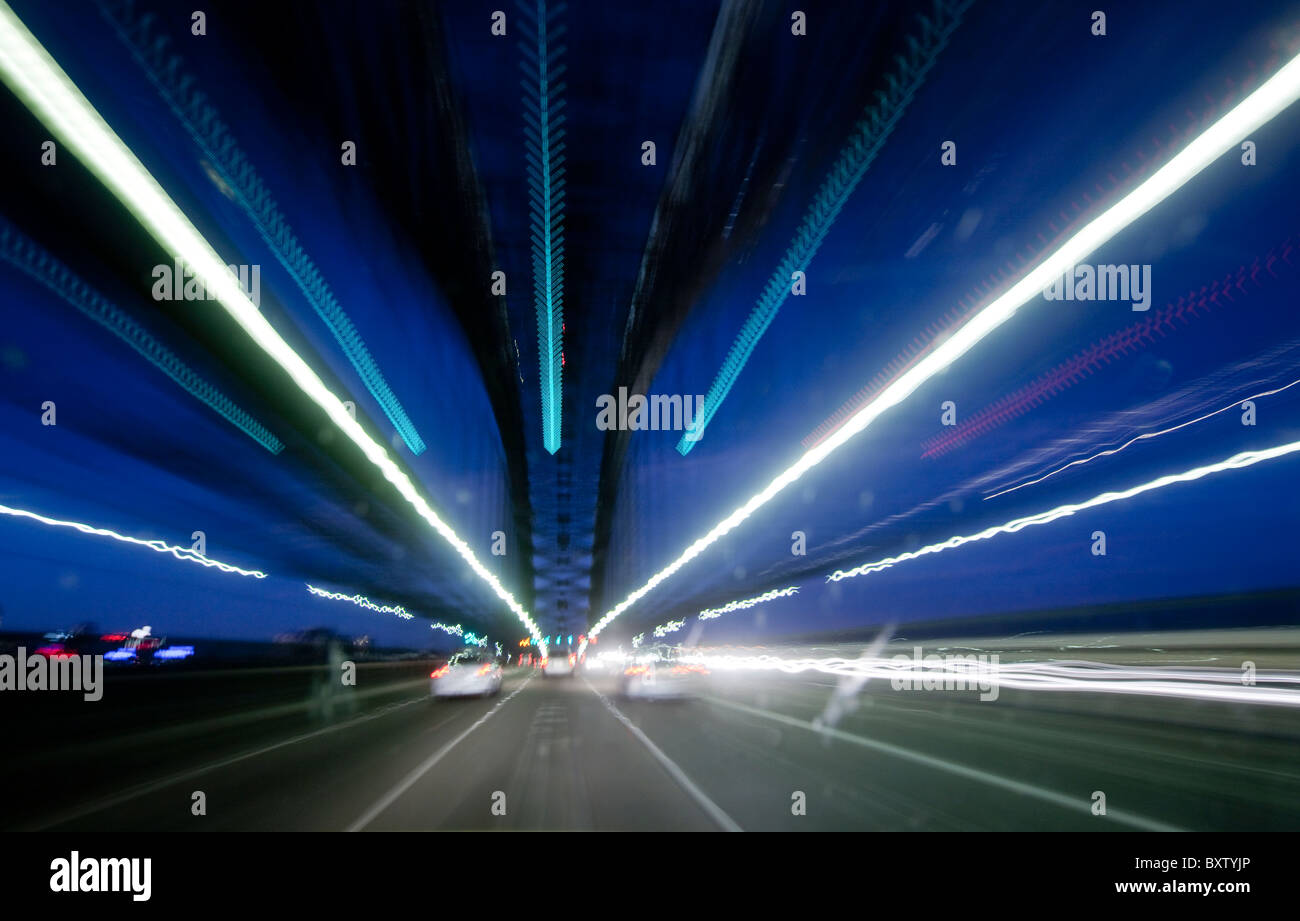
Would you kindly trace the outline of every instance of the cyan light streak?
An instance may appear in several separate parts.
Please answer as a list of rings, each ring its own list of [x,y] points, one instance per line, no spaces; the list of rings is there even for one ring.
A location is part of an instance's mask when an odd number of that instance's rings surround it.
[[[26,510],[0,505],[0,514],[39,522],[46,525],[73,529],[83,534],[110,538],[117,541],[146,548],[159,553],[167,554],[179,560],[196,563],[205,567],[217,569],[222,572],[261,579],[266,578],[266,573],[256,570],[249,570],[213,559],[188,548],[168,544],[160,540],[146,540],[125,535],[109,529],[96,527],[78,522],[54,519]]]
[[[1243,468],[1300,451],[1300,441],[1262,450],[1242,452],[1220,462],[1191,469],[1182,473],[1167,475],[1125,490],[1106,492],[1083,502],[1063,505],[1047,511],[1015,519],[1000,525],[993,526],[971,535],[958,536],[902,554],[859,566],[847,571],[838,570],[827,579],[836,582],[888,569],[897,564],[1003,534],[1014,533],[1026,528],[1050,523],[1086,510],[1130,498],[1175,484],[1189,482],[1223,471]]]
[[[936,1],[933,17],[920,16],[920,33],[909,37],[907,56],[897,56],[898,69],[886,78],[887,88],[876,92],[876,102],[861,120],[810,205],[793,240],[742,327],[706,395],[692,429],[682,436],[676,448],[684,457],[701,438],[707,426],[730,391],[758,343],[791,292],[793,272],[806,270],[839,214],[897,124],[973,0]]]
[[[566,30],[563,24],[554,24],[567,5],[561,3],[549,11],[544,0],[537,0],[534,8],[523,2],[518,3],[526,24],[534,30],[535,46],[528,40],[522,44],[523,97],[529,191],[534,302],[537,317],[544,449],[553,455],[561,445],[564,258],[564,145],[563,74],[567,66],[559,61],[566,46],[556,43]]]
[[[391,389],[365,343],[310,256],[304,250],[253,165],[237,145],[226,124],[198,87],[192,75],[183,73],[181,56],[168,53],[168,36],[153,33],[154,18],[151,14],[137,15],[130,0],[100,0],[100,9],[226,186],[334,338],[368,390],[414,455],[424,453],[426,446],[397,397]]]
[[[284,448],[282,442],[260,423],[187,365],[134,320],[91,288],[51,255],[0,218],[0,257],[45,285],[82,313],[113,333],[183,388],[273,454],[279,454]]]

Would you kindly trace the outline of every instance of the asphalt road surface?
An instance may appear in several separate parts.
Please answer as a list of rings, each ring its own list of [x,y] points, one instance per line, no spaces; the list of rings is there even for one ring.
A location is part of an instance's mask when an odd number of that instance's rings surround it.
[[[5,827],[187,831],[266,830],[1067,830],[1300,830],[1300,722],[1291,708],[1104,694],[1059,694],[1003,690],[995,702],[971,692],[899,692],[880,680],[869,682],[833,727],[819,726],[839,680],[822,673],[714,675],[696,698],[682,701],[625,700],[608,674],[548,679],[530,669],[511,669],[497,697],[433,702],[416,682],[384,701],[319,729],[268,736],[241,732],[176,760],[161,750],[112,790],[43,791],[37,775],[24,780],[41,808],[10,816]],[[194,815],[197,792],[202,792],[206,815]],[[1097,792],[1104,794],[1105,814],[1096,814]]]

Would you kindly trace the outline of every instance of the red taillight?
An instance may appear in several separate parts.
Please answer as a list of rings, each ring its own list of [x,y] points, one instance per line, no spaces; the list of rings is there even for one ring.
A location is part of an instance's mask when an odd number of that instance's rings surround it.
[[[570,666],[574,666],[576,663],[576,654],[570,654],[568,659]]]
[[[549,657],[543,657],[540,661],[541,667],[545,668],[549,661]]]
[[[444,665],[431,673],[430,677],[434,679],[443,677],[449,672],[449,665]]]
[[[489,674],[493,669],[493,665],[489,664],[484,664],[477,672],[478,676],[483,676]]]
[[[636,665],[625,670],[625,675],[629,676],[633,676],[646,673],[649,669],[645,666],[641,665]]]

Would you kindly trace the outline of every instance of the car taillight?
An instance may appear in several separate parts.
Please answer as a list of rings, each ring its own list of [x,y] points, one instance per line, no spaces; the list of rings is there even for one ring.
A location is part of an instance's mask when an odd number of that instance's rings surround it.
[[[481,676],[489,674],[492,671],[493,667],[491,664],[485,664],[477,671],[477,675]]]
[[[449,672],[449,665],[444,665],[431,673],[430,677],[434,679],[443,677]]]
[[[576,655],[570,654],[568,658],[569,663],[572,667],[576,664]]]
[[[545,668],[550,660],[546,657],[542,657],[540,661],[541,667]]]

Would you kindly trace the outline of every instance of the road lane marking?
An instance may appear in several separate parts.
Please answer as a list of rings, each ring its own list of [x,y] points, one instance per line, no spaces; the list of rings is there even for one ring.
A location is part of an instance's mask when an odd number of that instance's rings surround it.
[[[376,711],[333,726],[326,727],[306,733],[257,749],[151,781],[68,813],[64,813],[50,821],[38,826],[32,826],[31,830],[37,831],[46,829],[106,810],[183,781],[324,735],[350,728],[380,717],[388,715],[413,704],[427,700],[427,694],[410,700],[385,706]]]
[[[827,726],[817,726],[797,718],[712,696],[705,696],[709,702],[815,733],[825,734],[862,747],[1026,796],[1032,797],[1072,811],[1090,811],[1090,800],[1074,797],[974,768],[961,765],[888,743],[870,739]],[[1148,831],[1174,832],[1187,830],[1180,827],[1130,813],[1116,813],[1112,808],[1105,817],[1119,823]]]
[[[730,832],[739,832],[744,831],[730,816],[715,803],[666,755],[636,726],[603,695],[583,676],[584,683],[601,701],[604,705],[647,749],[670,775],[723,830]]]
[[[534,676],[530,674],[521,685],[499,702],[462,733],[423,762],[375,803],[359,818],[346,829],[349,832],[361,831],[387,809],[445,757],[456,746],[487,721],[499,710],[523,690]]]

